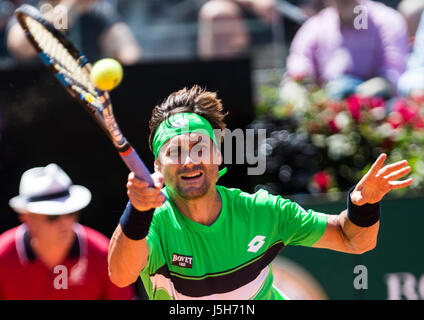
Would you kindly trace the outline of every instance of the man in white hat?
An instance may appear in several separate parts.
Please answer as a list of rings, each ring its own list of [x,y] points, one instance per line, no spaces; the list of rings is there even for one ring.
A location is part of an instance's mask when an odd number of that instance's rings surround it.
[[[45,167],[37,167],[26,171],[22,176],[19,189],[19,195],[9,201],[10,206],[18,213],[22,224],[0,235],[0,299],[110,299],[130,299],[134,297],[133,287],[117,288],[109,279],[107,269],[107,260],[108,240],[105,236],[94,230],[78,223],[79,211],[88,205],[91,199],[91,193],[86,187],[74,185],[68,175],[57,164],[50,164]]]

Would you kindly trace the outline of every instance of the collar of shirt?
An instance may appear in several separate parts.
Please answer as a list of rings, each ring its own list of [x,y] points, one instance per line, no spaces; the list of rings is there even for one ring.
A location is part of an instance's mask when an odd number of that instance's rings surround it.
[[[30,243],[30,238],[28,229],[26,225],[22,224],[18,229],[16,233],[16,244],[19,257],[22,263],[34,262],[38,259]],[[78,259],[85,255],[86,247],[86,238],[85,233],[81,225],[77,223],[73,228],[76,235],[75,239],[68,254],[68,259]]]

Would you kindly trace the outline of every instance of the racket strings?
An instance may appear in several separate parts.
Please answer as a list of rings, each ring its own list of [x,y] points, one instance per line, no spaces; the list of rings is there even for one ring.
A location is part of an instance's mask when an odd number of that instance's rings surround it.
[[[38,44],[41,50],[52,60],[52,64],[57,71],[66,77],[66,79],[70,84],[73,90],[84,96],[90,94],[94,99],[98,100],[99,98],[97,93],[93,85],[90,80],[88,72],[81,67],[77,61],[68,51],[63,44],[59,42],[53,34],[49,31],[39,22],[29,17],[26,17],[26,23],[28,28],[34,39]]]

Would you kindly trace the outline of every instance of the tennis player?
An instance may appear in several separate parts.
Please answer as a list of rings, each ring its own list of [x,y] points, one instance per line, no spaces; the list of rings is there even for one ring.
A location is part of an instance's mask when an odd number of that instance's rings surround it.
[[[224,172],[219,170],[222,158],[212,129],[225,129],[223,106],[215,94],[195,86],[171,94],[164,102],[154,108],[150,122],[150,145],[155,157],[153,179],[156,185],[150,188],[147,183],[136,178],[132,172],[129,176],[127,186],[129,202],[111,239],[109,250],[109,275],[113,283],[122,287],[134,283],[140,275],[150,299],[283,299],[287,298],[273,285],[271,262],[284,247],[290,245],[325,248],[359,255],[376,247],[380,215],[380,200],[392,189],[408,187],[413,179],[397,181],[411,171],[406,160],[383,166],[386,159],[386,154],[380,155],[369,171],[348,193],[346,210],[337,215],[329,215],[304,209],[296,203],[261,190],[253,194],[217,185],[218,178]]]

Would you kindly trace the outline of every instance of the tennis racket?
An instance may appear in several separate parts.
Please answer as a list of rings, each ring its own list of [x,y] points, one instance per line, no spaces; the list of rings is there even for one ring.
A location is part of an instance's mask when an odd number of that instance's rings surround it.
[[[45,20],[39,10],[32,6],[25,4],[18,8],[15,12],[17,18],[31,44],[33,45],[42,61],[55,76],[65,88],[91,115],[113,143],[119,154],[124,162],[131,171],[135,173],[136,177],[148,182],[151,187],[153,187],[153,181],[147,168],[134,149],[126,139],[119,128],[112,111],[112,105],[108,91],[103,91],[97,88],[90,78],[91,65],[83,53],[76,49],[72,43],[58,30],[49,22]]]

